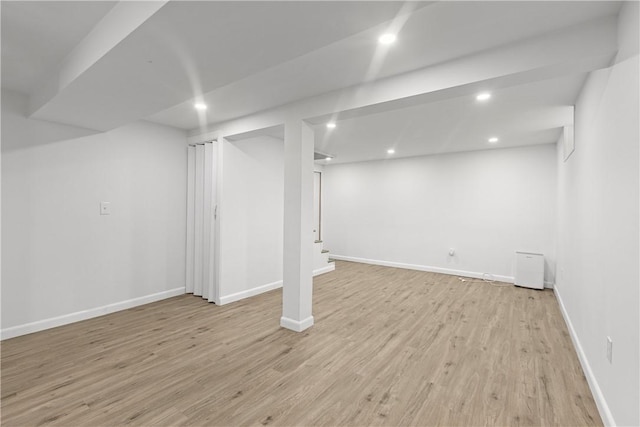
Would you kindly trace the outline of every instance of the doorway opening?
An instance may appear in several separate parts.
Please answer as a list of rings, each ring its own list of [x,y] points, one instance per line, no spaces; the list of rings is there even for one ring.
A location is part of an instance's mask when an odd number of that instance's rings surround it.
[[[322,173],[318,171],[314,171],[314,184],[313,215],[314,239],[316,243],[321,242],[322,240],[322,231],[321,227],[322,211]]]

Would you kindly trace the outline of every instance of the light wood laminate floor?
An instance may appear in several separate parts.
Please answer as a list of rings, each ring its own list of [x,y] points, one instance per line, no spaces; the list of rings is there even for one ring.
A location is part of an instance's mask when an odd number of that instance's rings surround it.
[[[97,318],[2,342],[2,426],[72,425],[324,425],[328,426],[405,425],[510,425],[602,425],[552,291],[538,291],[512,287],[495,287],[485,283],[462,283],[453,276],[343,262],[338,262],[336,271],[314,278],[314,313],[316,325],[301,334],[279,328],[282,292],[278,290],[219,308],[191,295],[177,297]]]

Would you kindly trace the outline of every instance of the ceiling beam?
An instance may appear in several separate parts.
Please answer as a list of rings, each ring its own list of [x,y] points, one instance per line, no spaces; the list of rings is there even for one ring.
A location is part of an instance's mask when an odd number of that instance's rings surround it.
[[[213,137],[233,135],[278,125],[291,117],[297,117],[313,123],[320,123],[331,118],[350,118],[469,94],[479,90],[496,89],[577,73],[585,72],[609,66],[617,51],[617,35],[616,18],[612,16],[546,35],[506,45],[430,67],[376,81],[371,83],[332,92],[265,111],[249,116],[211,125],[203,129],[192,130],[189,134],[190,142]]]
[[[29,115],[33,118],[44,118],[39,116],[45,106],[49,103],[74,81],[93,66],[103,57],[165,5],[169,1],[119,1],[92,30],[72,51],[57,68],[50,73],[50,77],[42,87],[31,95],[29,105]]]

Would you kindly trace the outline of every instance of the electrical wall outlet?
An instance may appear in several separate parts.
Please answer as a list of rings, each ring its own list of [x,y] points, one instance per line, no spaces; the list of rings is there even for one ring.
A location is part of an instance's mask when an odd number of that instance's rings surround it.
[[[612,363],[612,339],[609,337],[607,337],[607,360],[610,362],[608,363]]]
[[[101,202],[100,205],[100,215],[110,215],[111,213],[111,203],[109,202]]]

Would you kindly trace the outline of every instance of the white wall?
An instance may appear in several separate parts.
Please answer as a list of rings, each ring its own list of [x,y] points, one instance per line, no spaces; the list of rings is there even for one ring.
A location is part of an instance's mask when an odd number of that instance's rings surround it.
[[[283,226],[284,204],[284,145],[282,140],[266,136],[262,136],[233,142],[224,141],[222,147],[223,164],[222,175],[222,191],[219,195],[220,247],[219,275],[220,291],[220,303],[224,304],[282,286],[283,269]]]
[[[593,72],[588,79],[576,105],[575,152],[563,163],[561,146],[559,146],[558,237],[558,274],[556,291],[572,329],[577,349],[605,423],[628,426],[640,424],[639,408],[640,396],[639,366],[640,360],[639,253],[639,148],[640,134],[639,129],[638,2],[624,4],[621,14],[619,62],[610,69]],[[606,336],[613,339],[613,358],[610,364],[606,357]]]
[[[555,267],[555,242],[556,168],[555,145],[548,145],[460,153],[348,164],[325,165],[324,184],[324,246],[337,258],[354,258],[401,266],[456,273],[465,272],[475,274],[489,273],[508,281],[514,274],[515,250],[542,252],[547,259],[546,280],[553,283]],[[455,257],[448,257],[449,248],[455,248]]]
[[[87,130],[24,118],[26,99],[21,95],[2,91],[2,318],[3,338],[66,323],[183,292],[185,269],[186,142],[185,132],[141,121],[100,135]],[[113,212],[108,216],[99,215],[100,201],[110,201]]]

